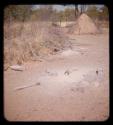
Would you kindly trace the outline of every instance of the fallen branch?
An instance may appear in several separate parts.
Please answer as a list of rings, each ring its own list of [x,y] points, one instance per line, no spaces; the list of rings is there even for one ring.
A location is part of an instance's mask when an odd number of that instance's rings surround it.
[[[34,86],[39,85],[41,84],[39,82],[34,84],[28,85],[27,85],[15,88],[14,90],[20,90]]]
[[[10,66],[10,69],[17,71],[23,71],[24,69],[24,67],[22,66],[16,65],[12,65],[14,66]]]

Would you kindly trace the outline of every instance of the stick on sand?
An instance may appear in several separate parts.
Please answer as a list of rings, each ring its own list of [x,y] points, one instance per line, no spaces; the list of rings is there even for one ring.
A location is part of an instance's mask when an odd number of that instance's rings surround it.
[[[25,85],[20,87],[15,88],[14,90],[20,90],[34,86],[39,85],[41,84],[39,82],[34,84],[29,85]]]

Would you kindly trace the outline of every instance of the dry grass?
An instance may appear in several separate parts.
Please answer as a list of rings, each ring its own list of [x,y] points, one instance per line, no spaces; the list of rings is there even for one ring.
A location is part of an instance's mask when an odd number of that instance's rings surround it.
[[[12,24],[10,24],[4,23],[4,62],[5,66],[15,64],[22,64],[22,63],[30,60],[34,60],[34,58],[36,58],[48,55],[48,54],[52,54],[56,51],[58,51],[66,47],[70,47],[70,43],[67,35],[65,34],[69,33],[74,34],[94,33],[98,32],[97,29],[97,28],[89,17],[86,16],[88,15],[81,15],[81,17],[76,21],[78,22],[68,22],[66,27],[61,27],[57,25],[55,25],[50,22],[23,22],[25,23],[19,22],[12,22]],[[104,22],[100,24],[104,27],[105,27],[109,25],[107,22]],[[96,23],[98,26],[100,22],[96,22]],[[79,30],[80,28],[80,32]]]
[[[26,61],[30,60],[35,57],[42,56],[46,55],[50,53],[56,49],[60,50],[61,49],[64,47],[65,47],[67,40],[68,42],[68,37],[64,34],[61,28],[56,26],[52,26],[51,23],[43,22],[27,22],[23,23],[17,22],[9,26],[10,25],[6,24],[4,26],[4,60],[5,64],[11,65],[14,64],[20,64]]]
[[[105,28],[109,28],[109,21],[103,21],[95,20],[95,22],[98,27]]]

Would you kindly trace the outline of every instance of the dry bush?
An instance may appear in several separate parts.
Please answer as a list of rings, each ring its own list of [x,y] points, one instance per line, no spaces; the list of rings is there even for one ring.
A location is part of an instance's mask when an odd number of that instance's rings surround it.
[[[35,57],[46,55],[47,55],[56,49],[60,50],[68,45],[68,39],[65,35],[60,27],[52,26],[51,23],[43,22],[28,22],[22,23],[18,22],[13,24],[9,28],[7,24],[5,24],[4,29],[4,60],[5,64],[9,64],[11,65],[17,63],[15,64],[20,64],[26,61],[30,60]]]

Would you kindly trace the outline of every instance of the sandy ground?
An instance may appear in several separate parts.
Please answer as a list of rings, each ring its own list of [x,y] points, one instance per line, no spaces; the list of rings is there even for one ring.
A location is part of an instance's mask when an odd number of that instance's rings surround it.
[[[10,69],[4,72],[4,114],[6,119],[10,121],[101,121],[106,120],[109,116],[109,38],[108,34],[101,34],[99,35],[85,35],[77,36],[71,35],[70,40],[73,46],[67,50],[60,52],[55,55],[51,55],[41,62],[36,61],[32,62],[28,62],[24,64],[25,69],[23,72],[19,71],[15,71]],[[15,90],[16,87],[21,87],[21,86],[34,84],[39,82],[41,84],[20,90]]]

